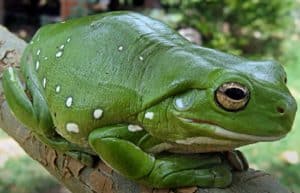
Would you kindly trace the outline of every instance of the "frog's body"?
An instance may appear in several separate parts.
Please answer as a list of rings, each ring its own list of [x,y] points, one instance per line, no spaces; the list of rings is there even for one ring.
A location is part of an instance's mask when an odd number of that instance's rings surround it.
[[[217,155],[188,156],[176,155],[158,156],[163,151],[186,153],[228,151],[240,146],[260,141],[269,141],[281,138],[290,130],[296,110],[296,103],[284,84],[285,74],[281,66],[273,62],[253,62],[234,56],[197,46],[192,44],[162,23],[139,14],[127,12],[116,12],[107,14],[91,16],[41,28],[25,51],[21,63],[21,67],[31,99],[24,93],[14,70],[8,69],[4,74],[3,84],[7,100],[13,112],[24,124],[28,126],[46,143],[62,151],[76,151],[97,154],[113,168],[124,175],[155,187],[173,187],[195,185],[214,187],[225,187],[231,182],[229,167]]]

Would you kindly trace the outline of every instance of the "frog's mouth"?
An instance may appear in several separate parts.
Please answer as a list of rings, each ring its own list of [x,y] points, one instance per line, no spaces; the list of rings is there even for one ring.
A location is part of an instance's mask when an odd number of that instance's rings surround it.
[[[234,132],[229,130],[222,127],[217,124],[210,121],[201,120],[197,119],[193,119],[178,117],[184,124],[187,124],[194,127],[209,128],[209,129],[212,134],[211,136],[207,137],[202,136],[200,137],[195,137],[184,139],[176,140],[176,143],[183,144],[199,144],[203,143],[203,139],[205,141],[210,141],[211,143],[215,143],[226,142],[231,141],[232,145],[235,143],[240,144],[249,144],[257,142],[269,141],[273,141],[278,140],[284,137],[286,135],[276,136],[260,136],[245,134]]]

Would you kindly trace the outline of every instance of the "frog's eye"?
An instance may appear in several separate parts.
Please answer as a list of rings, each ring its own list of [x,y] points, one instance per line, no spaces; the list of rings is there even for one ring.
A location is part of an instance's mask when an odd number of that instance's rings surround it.
[[[218,88],[215,93],[215,99],[218,104],[224,109],[228,111],[237,111],[243,109],[247,104],[250,98],[249,91],[246,87],[238,83],[232,82],[228,82],[230,83],[225,83]]]

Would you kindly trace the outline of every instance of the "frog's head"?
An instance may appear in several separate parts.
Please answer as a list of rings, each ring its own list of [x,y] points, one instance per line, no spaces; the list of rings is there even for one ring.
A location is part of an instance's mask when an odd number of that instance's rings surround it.
[[[178,146],[193,146],[192,151],[202,152],[213,151],[220,151],[232,149],[236,147],[261,141],[270,141],[277,140],[285,136],[291,129],[297,108],[295,100],[290,93],[286,85],[286,75],[281,65],[272,61],[256,62],[244,61],[243,63],[233,64],[225,68],[218,66],[211,71],[206,85],[201,88],[189,88],[177,95],[169,98],[146,111],[145,114],[144,125],[150,128],[150,133],[155,136],[175,144]],[[182,148],[188,150],[192,148]]]

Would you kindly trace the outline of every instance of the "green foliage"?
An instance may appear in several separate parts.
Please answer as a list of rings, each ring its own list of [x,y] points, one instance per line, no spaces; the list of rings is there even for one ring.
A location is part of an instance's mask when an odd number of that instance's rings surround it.
[[[35,162],[30,158],[26,156],[19,159],[11,159],[6,162],[4,168],[0,168],[0,193],[36,193],[45,192],[50,189],[58,186],[58,184],[39,164]]]
[[[300,56],[299,52],[300,48],[300,39],[296,40],[291,40],[284,42],[283,46],[283,50],[285,50],[285,53],[280,59],[285,66],[287,66],[287,71],[290,76],[288,78],[288,82],[292,84],[294,84],[290,86],[296,87],[300,90],[299,74],[300,72]]]
[[[169,12],[179,12],[183,14],[183,19],[179,22],[178,26],[181,27],[191,26],[197,29],[202,35],[204,46],[215,48],[226,51],[234,52],[235,54],[268,55],[271,53],[276,56],[280,53],[280,49],[281,41],[284,37],[288,26],[291,26],[291,10],[293,7],[293,0],[288,0],[284,1],[280,0],[250,0],[246,1],[236,0],[226,0],[222,1],[216,0],[188,0],[184,1],[178,0],[162,0],[165,9]]]

